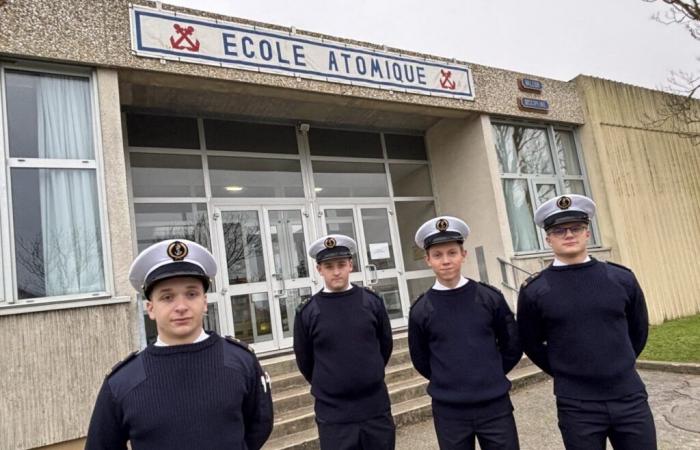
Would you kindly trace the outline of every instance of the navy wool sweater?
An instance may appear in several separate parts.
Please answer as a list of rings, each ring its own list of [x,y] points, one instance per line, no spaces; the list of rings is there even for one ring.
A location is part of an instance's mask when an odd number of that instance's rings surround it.
[[[298,308],[294,325],[294,349],[299,370],[311,385],[311,392],[315,399],[315,410],[317,418],[328,423],[347,423],[363,421],[387,413],[390,409],[390,401],[384,379],[385,367],[391,355],[393,342],[389,318],[382,299],[367,289],[354,286],[350,290],[337,293],[318,292]]]
[[[443,416],[459,415],[462,409],[498,399],[508,394],[511,384],[506,375],[519,361],[522,355],[518,341],[517,327],[513,315],[500,291],[492,287],[472,280],[457,289],[441,290],[430,289],[416,301],[410,311],[408,340],[411,358],[415,369],[430,381],[427,390],[433,400],[433,408],[436,414]]]
[[[128,440],[133,450],[156,450],[227,449],[248,450],[261,448],[272,431],[273,421],[271,394],[263,372],[254,354],[212,332],[210,337],[198,343],[164,347],[150,346],[113,370],[103,384],[98,396],[90,424],[85,448],[89,450],[126,449]]]
[[[565,266],[550,266],[528,281],[520,290],[518,305],[518,319],[521,341],[526,354],[535,364],[554,377],[554,393],[558,396],[582,400],[607,400],[619,398],[644,390],[644,385],[635,369],[635,360],[644,348],[648,334],[648,316],[643,293],[633,273],[622,266],[598,261],[592,258],[589,262]]]

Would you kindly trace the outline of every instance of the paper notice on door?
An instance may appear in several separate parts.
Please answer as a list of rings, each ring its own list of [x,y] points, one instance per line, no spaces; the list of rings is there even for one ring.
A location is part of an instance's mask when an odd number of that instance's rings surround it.
[[[391,255],[390,256],[389,243],[370,243],[369,245],[370,255],[370,259],[374,260],[385,259],[389,259]]]

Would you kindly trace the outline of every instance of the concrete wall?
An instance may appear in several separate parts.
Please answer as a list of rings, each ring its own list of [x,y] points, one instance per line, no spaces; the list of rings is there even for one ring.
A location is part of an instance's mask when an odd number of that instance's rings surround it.
[[[464,245],[469,253],[464,269],[465,275],[480,280],[474,249],[483,246],[489,282],[496,286],[500,286],[500,272],[497,257],[506,255],[509,250],[504,243],[510,242],[508,225],[501,193],[498,189],[499,184],[498,171],[492,166],[496,164],[491,135],[491,126],[487,116],[477,116],[470,120],[443,120],[427,131],[426,140],[438,204],[438,214],[453,215],[466,221],[472,231]]]
[[[105,272],[108,277],[112,276],[113,298],[94,300],[90,304],[109,303],[102,306],[89,306],[0,316],[0,341],[3,347],[0,368],[4,381],[0,386],[0,448],[25,449],[80,438],[86,434],[89,419],[99,386],[111,367],[138,346],[138,335],[135,331],[137,310],[127,278],[128,268],[132,258],[132,245],[119,105],[119,96],[116,72],[107,70],[97,70],[97,95],[100,106],[100,131],[103,170],[105,177],[105,199],[111,260]]]
[[[700,136],[700,124],[689,126],[674,118],[660,124],[665,103],[673,98],[668,94],[583,76],[575,80],[583,99],[586,123],[579,132],[593,194],[599,207],[598,220],[604,245],[613,247],[612,259],[630,267],[634,270],[645,292],[652,323],[700,312],[700,279],[697,275],[697,256],[700,251],[700,149],[690,138]],[[695,101],[693,107],[700,112],[700,101]]]

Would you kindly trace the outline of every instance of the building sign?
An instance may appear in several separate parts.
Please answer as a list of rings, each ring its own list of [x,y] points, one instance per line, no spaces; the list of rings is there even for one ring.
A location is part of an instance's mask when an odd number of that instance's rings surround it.
[[[520,97],[518,100],[518,106],[523,110],[528,110],[538,112],[542,112],[546,113],[549,109],[549,103],[545,100],[528,98]]]
[[[465,65],[451,64],[346,44],[329,40],[295,35],[297,34],[181,14],[136,6],[131,8],[132,49],[139,56],[227,67],[397,91],[470,100],[474,100],[474,88],[471,70]]]
[[[518,79],[518,86],[520,90],[540,93],[543,89],[543,85],[540,81],[532,79],[524,78],[520,78],[522,79]]]

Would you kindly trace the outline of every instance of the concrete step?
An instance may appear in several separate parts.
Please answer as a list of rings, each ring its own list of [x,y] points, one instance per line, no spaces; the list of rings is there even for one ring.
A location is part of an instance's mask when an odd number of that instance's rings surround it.
[[[296,375],[298,384],[277,389],[280,386],[275,384],[275,380],[273,378],[273,399],[275,415],[283,414],[288,411],[313,404],[313,398],[310,393],[310,386],[306,382],[301,375]],[[387,368],[385,375],[385,381],[390,389],[393,384],[399,383],[419,376],[410,363],[407,363],[399,365],[395,365]],[[285,380],[293,379],[290,375]]]
[[[390,389],[394,391],[392,395],[392,413],[397,429],[432,418],[431,399],[423,393],[428,381],[421,378],[413,378],[393,384]],[[295,432],[283,433],[277,432],[278,422],[274,423],[276,428],[271,440],[264,446],[262,450],[319,450],[317,430],[314,423],[313,414],[313,407],[307,407],[296,411],[292,411],[280,419],[286,420],[298,413],[308,416],[310,428],[299,429]],[[513,385],[513,390],[521,389],[526,386],[546,379],[548,376],[539,370],[536,366],[525,363],[523,367],[516,367],[508,376]],[[424,394],[411,398],[410,394],[415,394],[417,389]]]

